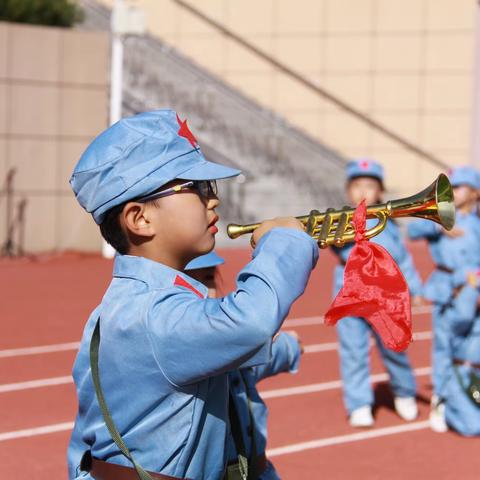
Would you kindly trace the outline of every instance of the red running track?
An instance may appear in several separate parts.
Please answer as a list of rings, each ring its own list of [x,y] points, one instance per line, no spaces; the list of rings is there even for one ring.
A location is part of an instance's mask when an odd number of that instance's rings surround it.
[[[403,422],[394,414],[391,395],[376,350],[372,349],[372,370],[376,400],[376,426],[370,430],[354,430],[347,425],[340,389],[335,330],[321,325],[319,318],[329,305],[334,261],[330,252],[323,252],[305,295],[295,304],[285,328],[295,328],[301,335],[307,348],[299,373],[295,375],[284,374],[262,382],[260,386],[270,409],[268,452],[284,479],[403,479],[413,477],[424,479],[477,479],[480,471],[479,440],[462,438],[454,433],[436,434],[430,431],[426,422],[430,393],[430,319],[425,307],[414,315],[414,330],[420,334],[408,351],[418,379],[420,418],[412,423]],[[100,300],[111,274],[111,263],[96,256],[66,254],[33,259],[0,260],[0,284],[2,295],[0,306],[1,329],[0,349],[0,479],[66,479],[65,455],[70,429],[76,410],[75,392],[70,377],[76,346],[89,313]],[[224,292],[232,288],[235,274],[248,260],[249,252],[245,250],[222,251],[227,260],[222,272]],[[414,245],[413,254],[423,277],[432,269],[424,245]]]

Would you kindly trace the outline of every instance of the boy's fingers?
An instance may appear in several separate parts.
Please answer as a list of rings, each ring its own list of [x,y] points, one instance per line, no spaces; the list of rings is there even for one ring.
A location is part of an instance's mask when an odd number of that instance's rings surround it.
[[[316,216],[321,214],[318,210],[311,210],[309,216],[307,223],[306,229],[306,233],[307,233],[311,236],[313,236],[316,227],[318,222]]]

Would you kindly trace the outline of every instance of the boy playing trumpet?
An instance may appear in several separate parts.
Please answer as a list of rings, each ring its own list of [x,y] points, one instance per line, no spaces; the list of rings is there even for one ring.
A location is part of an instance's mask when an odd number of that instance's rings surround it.
[[[228,371],[268,362],[271,338],[279,329],[293,302],[302,294],[318,256],[318,247],[297,219],[285,218],[265,222],[254,233],[255,249],[252,260],[238,275],[236,290],[222,299],[208,299],[206,287],[182,272],[191,260],[212,250],[215,243],[218,200],[215,181],[240,174],[238,170],[207,161],[187,125],[172,110],[158,110],[123,119],[98,136],[83,154],[72,175],[71,183],[78,201],[93,217],[104,237],[118,252],[114,262],[113,279],[102,300],[87,322],[73,372],[78,396],[79,408],[68,452],[70,478],[98,479],[135,478],[160,478],[221,479],[225,473],[227,456],[225,448],[228,429]]]

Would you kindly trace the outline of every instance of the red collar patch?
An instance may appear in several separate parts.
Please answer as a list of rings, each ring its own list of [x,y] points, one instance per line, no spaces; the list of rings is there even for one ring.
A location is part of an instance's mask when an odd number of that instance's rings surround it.
[[[184,287],[190,290],[194,293],[201,298],[204,298],[203,294],[202,294],[190,284],[183,278],[181,276],[177,275],[174,282],[174,285]]]
[[[178,135],[183,137],[187,139],[194,148],[196,147],[198,143],[196,139],[190,130],[187,124],[187,120],[182,121],[177,114],[176,117],[177,117],[177,121],[179,125]]]

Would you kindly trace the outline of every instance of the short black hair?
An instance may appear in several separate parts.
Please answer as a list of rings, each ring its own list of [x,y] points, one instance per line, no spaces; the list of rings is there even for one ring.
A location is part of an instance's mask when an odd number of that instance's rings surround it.
[[[107,211],[103,221],[100,225],[100,229],[102,236],[105,240],[108,243],[119,253],[123,255],[128,253],[130,247],[130,243],[127,235],[120,223],[120,215],[126,203],[114,207]]]

